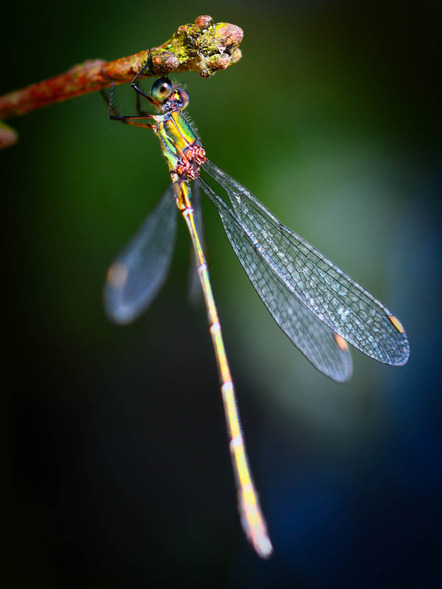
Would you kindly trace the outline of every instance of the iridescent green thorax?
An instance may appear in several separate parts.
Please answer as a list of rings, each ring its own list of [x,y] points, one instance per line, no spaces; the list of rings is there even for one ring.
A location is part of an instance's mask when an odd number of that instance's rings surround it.
[[[206,160],[205,151],[200,142],[198,137],[179,109],[178,110],[166,114],[162,116],[157,128],[157,133],[160,139],[162,150],[164,155],[167,159],[171,176],[173,182],[184,182],[196,178],[199,173],[199,166]]]

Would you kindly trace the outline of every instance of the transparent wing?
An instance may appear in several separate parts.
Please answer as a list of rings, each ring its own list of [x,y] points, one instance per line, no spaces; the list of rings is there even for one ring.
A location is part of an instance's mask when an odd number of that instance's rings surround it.
[[[151,212],[130,242],[118,256],[109,269],[104,289],[104,300],[106,313],[112,321],[122,324],[131,322],[135,319],[147,308],[163,285],[169,269],[175,241],[176,229],[177,209],[172,185],[170,185],[161,198],[155,209]]]
[[[254,250],[254,264],[265,266],[277,282],[281,282],[290,293],[315,316],[337,334],[367,355],[379,361],[393,365],[402,365],[407,361],[409,354],[409,343],[400,322],[377,300],[300,236],[286,227],[248,190],[208,160],[202,166],[226,191],[232,204],[232,213],[243,229]],[[247,256],[243,256],[239,247],[237,254],[243,266],[250,265]],[[208,195],[220,211],[219,197],[212,191]],[[258,294],[263,297],[257,287]]]
[[[201,179],[203,189],[215,205],[221,218],[225,231],[236,254],[256,291],[279,326],[294,344],[317,369],[337,382],[346,382],[352,375],[352,363],[350,353],[344,341],[336,336],[327,326],[313,315],[297,298],[278,277],[271,268],[256,251],[254,243],[244,226],[239,222],[231,208]]]

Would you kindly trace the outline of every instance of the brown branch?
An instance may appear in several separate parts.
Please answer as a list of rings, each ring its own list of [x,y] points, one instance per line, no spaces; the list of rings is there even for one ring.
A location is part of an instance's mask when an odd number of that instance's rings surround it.
[[[243,31],[235,25],[227,23],[214,23],[210,16],[200,16],[191,24],[180,26],[171,38],[161,45],[150,50],[150,66],[145,71],[145,77],[168,75],[174,72],[196,71],[201,77],[209,77],[219,70],[223,70],[241,59],[241,52],[238,47],[243,37]],[[109,77],[117,84],[130,82],[146,63],[149,55],[149,49],[133,55],[109,62],[99,59],[86,61],[73,67],[65,73],[10,93],[0,97],[0,119],[21,115],[40,107],[72,98],[87,93],[97,91],[109,86]],[[4,129],[5,125],[0,125],[0,147],[5,147],[15,142],[17,137],[14,131],[8,127]]]
[[[11,146],[16,143],[18,139],[18,135],[16,131],[8,125],[2,121],[0,121],[0,149]]]

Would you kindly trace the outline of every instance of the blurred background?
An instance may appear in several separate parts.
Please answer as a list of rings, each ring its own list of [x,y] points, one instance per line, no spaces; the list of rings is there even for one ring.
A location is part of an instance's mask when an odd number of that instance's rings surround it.
[[[52,2],[4,6],[1,94],[58,74],[89,58],[117,59],[166,41],[178,27],[205,13],[244,28],[243,58],[236,66],[207,80],[192,74],[176,76],[191,92],[190,110],[210,159],[253,191],[287,225],[295,229],[375,295],[403,322],[411,343],[411,357],[405,368],[386,367],[354,351],[354,376],[347,385],[336,385],[314,370],[276,326],[250,286],[229,245],[212,205],[203,203],[212,279],[237,390],[249,455],[276,553],[267,563],[259,560],[244,539],[239,522],[216,369],[203,307],[187,304],[190,243],[182,222],[170,278],[149,311],[133,325],[118,328],[105,318],[101,291],[107,268],[169,184],[167,168],[153,133],[109,122],[103,99],[96,93],[37,111],[11,121],[21,134],[19,143],[1,154],[4,291],[3,466],[6,553],[2,570],[12,586],[83,587],[329,587],[440,586],[442,452],[440,356],[441,342],[440,290],[441,282],[440,190],[441,123],[437,60],[440,25],[430,1],[412,5],[375,1],[367,5],[331,0],[204,2]]]

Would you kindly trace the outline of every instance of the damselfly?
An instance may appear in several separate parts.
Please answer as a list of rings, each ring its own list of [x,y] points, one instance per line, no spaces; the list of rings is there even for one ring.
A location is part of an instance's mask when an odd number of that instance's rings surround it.
[[[259,555],[267,558],[272,552],[272,547],[251,475],[242,434],[233,384],[225,350],[202,243],[198,209],[191,191],[191,180],[198,184],[217,210],[230,243],[256,291],[279,326],[294,344],[317,369],[337,382],[346,382],[351,376],[352,364],[347,342],[378,361],[393,365],[403,365],[409,357],[409,344],[404,330],[398,319],[370,294],[301,237],[285,226],[248,190],[208,160],[199,138],[183,113],[189,102],[187,91],[165,78],[158,79],[153,85],[149,96],[137,84],[148,64],[130,84],[136,92],[138,114],[129,116],[117,113],[113,104],[113,84],[110,92],[109,113],[111,118],[129,124],[152,129],[159,138],[162,151],[167,160],[172,181],[154,210],[147,218],[138,232],[110,267],[105,288],[105,305],[109,317],[117,323],[126,323],[135,319],[148,307],[164,282],[170,265],[176,230],[176,208],[181,212],[189,230],[196,258],[198,273],[207,309],[210,331],[218,367],[232,462],[237,488],[239,510],[243,529]],[[157,114],[144,113],[140,107],[140,96],[146,99],[158,110]],[[202,174],[202,170],[222,188],[228,199],[221,198]]]

